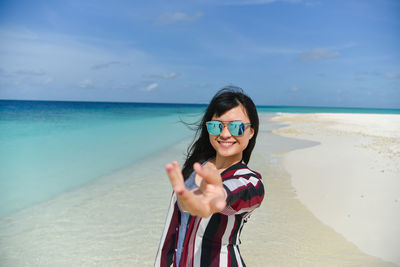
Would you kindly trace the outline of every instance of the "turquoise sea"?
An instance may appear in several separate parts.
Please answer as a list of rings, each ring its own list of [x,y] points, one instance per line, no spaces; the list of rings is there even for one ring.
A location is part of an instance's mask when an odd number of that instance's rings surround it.
[[[207,105],[183,104],[136,103],[74,102],[52,101],[26,101],[0,100],[0,218],[36,203],[43,201],[64,192],[84,185],[98,178],[102,177],[151,155],[185,138],[193,136],[193,131],[180,121],[195,123],[201,116]],[[391,113],[400,114],[400,110],[396,109],[325,108],[315,107],[275,107],[259,106],[259,113],[312,113],[316,112],[363,113]]]

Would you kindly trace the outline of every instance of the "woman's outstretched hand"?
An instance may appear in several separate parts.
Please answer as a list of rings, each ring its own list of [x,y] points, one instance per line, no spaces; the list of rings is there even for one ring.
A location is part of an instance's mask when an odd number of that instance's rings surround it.
[[[198,162],[193,165],[195,171],[199,176],[203,178],[199,188],[191,191],[186,188],[184,184],[184,179],[178,163],[175,161],[165,166],[174,191],[177,195],[179,204],[181,209],[195,216],[208,217],[215,213],[222,211],[226,207],[225,195],[225,191],[222,184],[222,180],[220,175],[216,169],[209,166],[201,166]]]

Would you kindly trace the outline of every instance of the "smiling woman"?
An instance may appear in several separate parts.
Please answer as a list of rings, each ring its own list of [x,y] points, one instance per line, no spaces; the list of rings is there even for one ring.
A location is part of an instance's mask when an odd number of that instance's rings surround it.
[[[261,205],[264,195],[264,188],[260,174],[247,167],[258,131],[258,115],[253,101],[238,88],[229,87],[221,90],[215,95],[207,109],[198,128],[199,138],[191,145],[182,173],[176,161],[166,165],[166,169],[174,191],[156,259],[155,266],[222,266],[245,266],[239,251],[240,235],[243,225],[252,211]]]

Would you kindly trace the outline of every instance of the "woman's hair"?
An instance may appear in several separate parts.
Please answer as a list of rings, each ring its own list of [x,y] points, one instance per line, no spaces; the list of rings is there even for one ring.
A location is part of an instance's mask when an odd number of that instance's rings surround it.
[[[185,181],[193,171],[193,165],[196,161],[202,163],[216,155],[216,151],[212,146],[209,139],[209,135],[206,126],[206,122],[211,120],[214,114],[215,114],[219,117],[229,110],[240,105],[244,107],[246,113],[250,120],[251,126],[254,130],[254,134],[243,153],[243,161],[248,164],[252,151],[255,145],[259,126],[259,120],[256,107],[251,98],[246,95],[240,87],[231,86],[220,89],[215,95],[208,106],[200,122],[197,126],[195,140],[188,148],[185,162],[182,171]]]

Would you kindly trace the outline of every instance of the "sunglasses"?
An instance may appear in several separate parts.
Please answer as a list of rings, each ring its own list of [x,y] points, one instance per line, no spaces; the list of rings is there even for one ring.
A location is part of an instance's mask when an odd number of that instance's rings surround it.
[[[233,121],[228,123],[228,128],[230,133],[234,136],[242,136],[244,133],[247,126],[251,125],[251,123],[247,123],[239,121]],[[220,135],[225,126],[224,122],[218,121],[207,121],[206,124],[208,132],[212,135]]]

